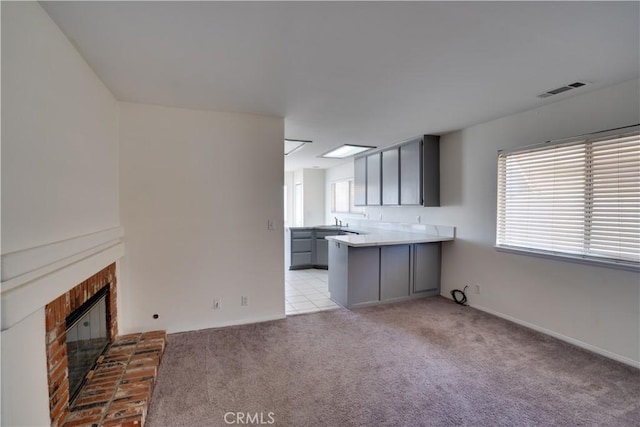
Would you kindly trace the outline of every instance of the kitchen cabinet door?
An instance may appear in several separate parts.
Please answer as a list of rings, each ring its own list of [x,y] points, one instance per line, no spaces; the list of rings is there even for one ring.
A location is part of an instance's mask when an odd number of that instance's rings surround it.
[[[349,247],[348,250],[348,308],[354,307],[360,305],[368,305],[379,301],[380,283],[379,273],[380,263],[380,251],[379,247]]]
[[[367,156],[366,157],[366,198],[366,204],[369,206],[376,206],[381,204],[381,153],[377,153]]]
[[[421,151],[421,139],[405,144],[400,147],[400,205],[422,205],[422,199]]]
[[[423,180],[422,185],[422,206],[429,207],[440,206],[440,178],[439,155],[439,136],[425,135],[423,140],[422,175]]]
[[[367,191],[366,181],[367,177],[366,172],[366,157],[361,157],[354,160],[354,204],[357,206],[365,206],[367,201],[366,199]]]
[[[380,301],[388,301],[408,297],[410,294],[410,245],[395,245],[391,246],[381,246],[380,276]]]
[[[382,205],[399,205],[399,148],[382,151]]]
[[[317,267],[324,267],[324,268],[328,267],[328,243],[329,243],[326,239],[322,238],[315,238],[315,254],[316,258],[314,264]]]
[[[423,243],[414,245],[414,266],[413,271],[414,275],[413,288],[413,293],[430,292],[437,292],[440,287],[441,265],[441,244],[439,243]]]

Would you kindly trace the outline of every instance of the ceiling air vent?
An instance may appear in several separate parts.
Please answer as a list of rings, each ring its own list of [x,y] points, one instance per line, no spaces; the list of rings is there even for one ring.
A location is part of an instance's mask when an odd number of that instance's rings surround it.
[[[546,92],[539,95],[538,94],[538,98],[545,98],[565,92],[571,90],[587,85],[587,83],[578,81],[558,88],[547,91]]]

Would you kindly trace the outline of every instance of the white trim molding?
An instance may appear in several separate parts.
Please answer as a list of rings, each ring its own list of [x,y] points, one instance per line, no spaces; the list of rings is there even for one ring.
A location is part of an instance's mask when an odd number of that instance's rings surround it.
[[[124,256],[123,231],[122,226],[29,249],[14,252],[2,255],[2,280],[0,289],[1,305],[1,329],[6,330],[95,273]]]

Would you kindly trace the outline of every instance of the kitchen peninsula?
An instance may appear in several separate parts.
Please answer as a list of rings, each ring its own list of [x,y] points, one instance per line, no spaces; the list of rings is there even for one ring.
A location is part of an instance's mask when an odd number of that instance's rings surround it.
[[[440,293],[440,277],[441,243],[454,240],[455,228],[450,226],[414,225],[399,225],[394,227],[365,229],[356,235],[328,236],[324,238],[329,241],[329,288],[331,299],[348,308],[400,301],[437,295]]]

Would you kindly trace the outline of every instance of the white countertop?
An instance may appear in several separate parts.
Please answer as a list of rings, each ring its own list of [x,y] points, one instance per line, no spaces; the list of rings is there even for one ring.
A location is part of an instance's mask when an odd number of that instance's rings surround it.
[[[366,234],[333,236],[327,236],[325,239],[334,241],[355,247],[379,246],[435,242],[450,241],[454,240],[453,236],[426,234],[424,233],[407,232],[388,230],[376,230],[371,232],[366,232]]]

